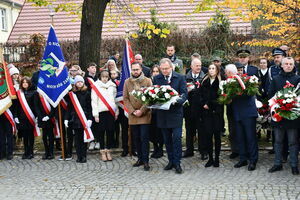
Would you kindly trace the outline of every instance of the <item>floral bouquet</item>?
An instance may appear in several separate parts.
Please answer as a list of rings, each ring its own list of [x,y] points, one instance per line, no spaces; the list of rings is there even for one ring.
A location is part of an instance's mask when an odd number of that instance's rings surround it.
[[[146,105],[150,108],[157,109],[169,110],[170,107],[172,103],[177,101],[176,100],[181,97],[179,97],[178,92],[168,85],[161,85],[163,86],[153,85],[155,86],[141,88],[140,90],[134,90],[130,93],[136,98],[139,99],[142,103]]]
[[[188,92],[189,92],[196,88],[199,88],[201,84],[200,85],[199,81],[195,81],[197,82],[187,82],[187,88]]]
[[[244,74],[240,76],[236,75],[229,77],[224,81],[220,81],[220,88],[219,90],[220,96],[217,101],[221,104],[227,104],[231,103],[232,99],[236,97],[244,95],[251,96],[259,94],[259,84],[258,79],[255,75],[251,76],[247,76],[247,74]]]
[[[272,97],[269,101],[269,103],[271,114],[273,121],[278,122],[282,120],[283,119],[294,120],[300,117],[300,105],[299,90],[298,92],[299,87],[295,88],[294,85],[287,81],[286,80],[286,85]]]

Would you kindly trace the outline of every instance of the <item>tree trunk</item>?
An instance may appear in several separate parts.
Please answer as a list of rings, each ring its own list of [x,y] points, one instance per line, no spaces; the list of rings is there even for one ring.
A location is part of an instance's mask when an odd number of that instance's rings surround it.
[[[101,39],[102,29],[104,17],[105,10],[109,0],[84,0],[82,10],[81,28],[80,35],[79,65],[85,70],[89,62],[95,62],[98,66],[100,63],[100,57]]]

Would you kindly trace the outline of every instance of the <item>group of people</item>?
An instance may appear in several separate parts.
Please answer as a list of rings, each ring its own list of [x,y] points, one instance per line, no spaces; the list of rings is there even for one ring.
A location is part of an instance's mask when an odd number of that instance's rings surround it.
[[[154,149],[151,158],[161,158],[163,154],[163,146],[165,146],[169,162],[163,170],[173,170],[180,175],[183,171],[181,165],[181,158],[189,157],[194,155],[194,142],[196,134],[198,139],[198,149],[202,160],[208,159],[204,167],[220,167],[221,136],[225,129],[224,111],[227,115],[231,150],[230,159],[239,157],[239,161],[233,166],[237,168],[248,166],[249,171],[255,170],[258,159],[258,145],[256,129],[256,119],[258,115],[256,104],[256,99],[263,102],[273,97],[276,92],[282,89],[287,80],[294,85],[298,85],[300,78],[297,74],[294,59],[287,54],[283,47],[272,50],[273,62],[264,57],[260,59],[259,67],[253,66],[249,64],[250,51],[243,49],[237,52],[238,63],[223,66],[221,58],[215,57],[207,68],[202,66],[201,57],[197,52],[191,56],[191,64],[184,74],[182,61],[175,55],[175,46],[169,45],[166,50],[166,57],[161,59],[159,64],[149,68],[144,65],[142,55],[135,55],[135,60],[131,65],[131,76],[124,82],[123,95],[123,102],[117,101],[116,96],[118,87],[120,83],[120,71],[116,64],[119,57],[118,53],[111,57],[104,66],[98,70],[96,63],[90,63],[87,67],[87,71],[83,72],[78,65],[69,66],[69,75],[73,93],[76,95],[87,120],[87,125],[93,132],[95,140],[88,144],[84,142],[84,128],[72,99],[67,94],[61,102],[63,113],[63,129],[65,153],[65,160],[72,160],[73,141],[74,139],[77,157],[76,162],[83,163],[87,162],[87,150],[99,149],[102,161],[113,161],[111,150],[119,145],[119,138],[121,133],[123,151],[121,156],[127,156],[129,152],[129,142],[133,155],[137,155],[137,160],[133,167],[143,166],[145,171],[150,171],[149,158],[149,140],[153,143]],[[10,109],[17,127],[17,136],[13,136],[13,128],[4,114],[0,115],[0,159],[6,158],[9,160],[13,158],[13,150],[14,138],[23,138],[24,152],[22,159],[30,159],[34,157],[34,136],[37,129],[30,121],[27,114],[28,108],[36,116],[38,128],[42,129],[43,140],[45,152],[42,159],[54,159],[54,146],[56,133],[54,119],[58,119],[58,110],[49,105],[45,110],[46,100],[36,90],[38,79],[38,71],[34,73],[31,79],[25,76],[21,78],[18,69],[11,65],[9,70],[16,90],[20,91],[17,99],[13,100],[13,104]],[[282,171],[282,163],[289,157],[292,173],[299,174],[298,166],[299,120],[284,120],[278,122],[272,121],[273,142],[275,154],[275,162],[268,172]],[[225,106],[218,103],[220,82],[228,77],[241,74],[254,75],[260,79],[260,96],[243,96],[233,99],[231,103]],[[178,92],[180,96],[171,106],[169,110],[150,109],[139,100],[133,96],[131,92],[152,85],[169,85]],[[186,140],[186,150],[182,153],[182,135],[183,119],[185,120]],[[27,104],[27,110],[23,108]]]

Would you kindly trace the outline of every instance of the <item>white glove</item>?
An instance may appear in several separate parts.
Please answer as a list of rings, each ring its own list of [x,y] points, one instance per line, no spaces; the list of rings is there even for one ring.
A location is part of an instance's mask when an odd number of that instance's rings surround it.
[[[88,120],[87,123],[87,127],[90,128],[92,124],[92,120]]]
[[[15,123],[19,124],[20,123],[18,118],[16,118],[14,119]]]
[[[49,120],[49,118],[50,117],[46,116],[42,118],[42,121],[45,122]]]
[[[70,127],[68,125],[68,120],[64,120],[64,124],[66,128]]]

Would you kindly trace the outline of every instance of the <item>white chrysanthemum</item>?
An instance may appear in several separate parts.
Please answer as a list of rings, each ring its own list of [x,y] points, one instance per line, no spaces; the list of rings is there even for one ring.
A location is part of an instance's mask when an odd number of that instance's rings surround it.
[[[138,95],[136,96],[140,96],[142,94],[139,90],[136,94]]]
[[[166,99],[169,99],[171,97],[170,94],[166,93],[164,95]]]
[[[159,88],[155,88],[154,90],[156,94],[157,93],[159,92]]]
[[[146,101],[146,97],[144,96],[142,96],[141,99],[142,101]]]
[[[286,100],[283,100],[283,104],[286,104],[287,103]]]
[[[161,90],[162,92],[166,92],[167,90],[167,88],[163,86],[162,86]]]

